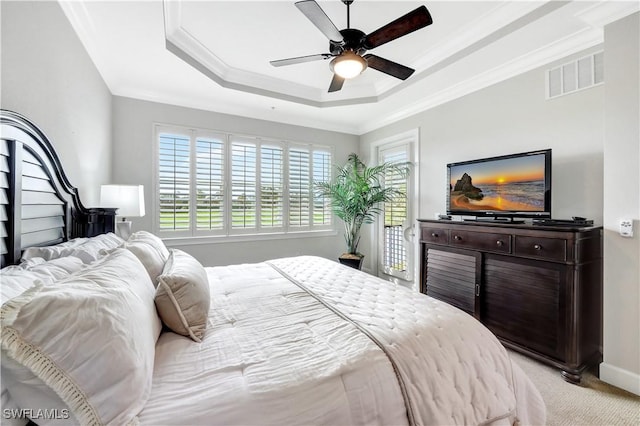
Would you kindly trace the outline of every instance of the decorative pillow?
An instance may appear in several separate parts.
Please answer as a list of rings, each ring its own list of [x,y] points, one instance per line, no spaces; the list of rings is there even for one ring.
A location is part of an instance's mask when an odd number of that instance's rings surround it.
[[[30,247],[25,250],[22,255],[22,260],[25,260],[33,258],[41,258],[48,260],[56,259],[64,256],[68,256],[74,248],[84,243],[90,239],[87,238],[76,238],[53,246],[37,247]]]
[[[69,408],[74,418],[81,424],[125,424],[134,421],[150,395],[156,341],[161,331],[161,324],[154,305],[155,290],[139,260],[127,250],[118,249],[84,269],[60,281],[47,285],[40,283],[2,305],[0,320],[2,324],[1,341],[3,354],[16,361],[15,366],[9,365],[11,378],[24,377],[25,368],[48,386],[52,394],[57,394]],[[29,400],[30,392],[14,392],[9,387],[9,392],[18,407],[33,407],[38,401]]]
[[[134,253],[145,267],[154,285],[157,286],[157,278],[162,272],[169,255],[169,251],[160,238],[146,231],[137,231],[131,235],[123,246]]]
[[[200,343],[206,328],[210,303],[210,289],[207,275],[205,269],[197,260],[187,253],[177,249],[172,249],[163,271],[158,278],[158,285],[155,298],[156,306],[160,317],[166,326],[176,333],[187,336]]]

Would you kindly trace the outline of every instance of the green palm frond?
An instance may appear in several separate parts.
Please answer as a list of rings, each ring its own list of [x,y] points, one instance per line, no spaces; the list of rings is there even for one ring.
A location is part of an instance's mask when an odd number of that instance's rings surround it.
[[[337,168],[336,176],[333,182],[315,182],[314,185],[316,193],[329,199],[333,213],[345,223],[345,238],[349,253],[356,254],[359,241],[361,226],[366,223],[372,223],[378,215],[382,213],[382,204],[394,201],[395,197],[404,197],[405,193],[395,188],[384,187],[384,179],[389,176],[407,177],[410,171],[409,164],[385,163],[369,167],[354,153],[348,156],[346,165]]]

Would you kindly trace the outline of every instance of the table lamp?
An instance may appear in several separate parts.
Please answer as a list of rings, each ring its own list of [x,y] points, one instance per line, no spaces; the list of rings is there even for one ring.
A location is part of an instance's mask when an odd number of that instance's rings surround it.
[[[116,234],[122,238],[127,240],[131,234],[131,221],[127,221],[126,218],[131,217],[142,217],[145,215],[144,194],[144,189],[143,185],[110,185],[101,185],[101,191],[100,202],[102,207],[114,207],[118,208],[117,215],[121,220],[116,221]]]

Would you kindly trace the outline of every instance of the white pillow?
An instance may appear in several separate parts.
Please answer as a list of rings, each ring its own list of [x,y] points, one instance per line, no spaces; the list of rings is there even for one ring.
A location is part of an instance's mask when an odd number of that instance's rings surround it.
[[[24,250],[21,260],[25,260],[33,258],[42,258],[46,260],[50,260],[69,255],[74,248],[88,241],[88,238],[76,238],[53,246],[37,247],[31,247]]]
[[[162,328],[154,304],[155,290],[146,271],[137,258],[127,250],[119,249],[75,274],[49,285],[38,284],[2,306],[1,319],[2,324],[1,341],[3,354],[16,361],[17,368],[28,369],[62,399],[77,421],[83,424],[124,424],[134,421],[150,395],[156,341]],[[38,402],[29,400],[30,392],[14,392],[8,389],[18,407],[31,407]],[[12,371],[12,378],[26,377],[19,371]]]
[[[47,261],[42,258],[37,257],[25,260],[18,266],[9,266],[0,270],[0,304],[21,294],[38,283],[49,284],[66,277],[84,267],[83,261],[75,257],[63,257]],[[11,361],[3,355],[2,364],[2,408],[17,408],[10,394],[7,389],[8,383],[14,382],[12,374],[6,367]],[[38,424],[43,425],[56,424],[38,418]],[[59,405],[47,404],[49,405],[40,404],[36,407],[56,407]],[[44,386],[42,382],[30,373],[32,377],[31,382],[39,382]],[[29,392],[33,395],[38,392],[30,387]],[[70,418],[60,420],[68,423],[72,419]],[[12,424],[26,424],[23,422],[12,422]],[[9,420],[4,418],[3,424]],[[14,391],[20,392],[15,387]],[[64,418],[64,412],[60,415]]]
[[[40,274],[24,270],[16,266],[10,266],[0,270],[0,303],[3,303],[21,294],[28,289],[32,287],[37,283],[43,280]],[[47,283],[51,282],[51,279],[44,278]]]
[[[208,278],[205,269],[197,260],[187,253],[177,249],[172,249],[162,274],[158,278],[158,284],[155,301],[158,312],[164,324],[176,333],[187,336],[200,343],[206,329],[210,303],[210,288]]]
[[[6,388],[6,377],[4,371],[2,374],[2,388],[0,408],[4,411],[5,410],[18,410],[18,408],[13,401],[9,393]],[[24,426],[28,424],[28,420],[24,418],[9,416],[10,418],[3,416],[2,423],[3,426]]]
[[[74,247],[68,255],[78,257],[86,264],[93,262],[106,255],[113,249],[122,246],[125,240],[112,233],[98,235],[89,239],[81,245]]]
[[[145,231],[137,231],[131,235],[127,241],[130,242],[134,242],[140,241],[145,242],[153,247],[157,250],[161,257],[167,259],[169,255],[169,252],[164,243],[159,237],[149,232]]]
[[[52,246],[40,247],[33,247],[25,249],[22,256],[22,262],[37,257],[50,260],[68,256],[74,256],[79,258],[85,263],[90,263],[107,254],[109,250],[113,249],[122,245],[125,241],[113,233],[108,233],[99,235],[89,238],[78,238]]]
[[[44,284],[49,284],[56,280],[67,277],[68,275],[81,269],[84,265],[80,259],[73,257],[62,258],[46,261],[42,258],[32,258],[23,262],[18,266],[14,265],[8,266],[0,270],[0,304],[8,300],[19,295],[26,290],[34,286],[36,282],[41,282]]]
[[[169,252],[160,238],[146,231],[139,231],[132,234],[123,246],[133,252],[145,267],[151,279],[152,283],[156,286],[158,277],[162,272],[166,262],[169,257]]]
[[[8,405],[12,408],[20,410],[32,410],[31,412],[37,415],[38,410],[42,410],[44,406],[49,410],[50,416],[40,416],[36,419],[38,426],[59,426],[79,423],[69,408],[58,395],[51,391],[51,388],[47,385],[31,371],[23,367],[18,363],[6,355],[3,350],[2,357],[2,384],[5,389],[11,388],[11,392],[6,392],[9,398]],[[19,407],[15,401],[22,401],[25,405],[27,400],[30,405]]]
[[[49,277],[54,280],[58,280],[66,277],[70,274],[77,272],[85,266],[81,259],[71,256],[69,256],[41,262],[42,258],[33,258],[23,262],[19,266],[22,270],[30,271],[40,275],[43,277]]]

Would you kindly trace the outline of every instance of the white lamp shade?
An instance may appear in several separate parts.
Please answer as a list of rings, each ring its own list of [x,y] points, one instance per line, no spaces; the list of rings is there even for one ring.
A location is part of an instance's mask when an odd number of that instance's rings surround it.
[[[141,217],[145,215],[144,193],[144,189],[143,185],[102,185],[100,201],[102,207],[107,207],[118,208],[117,215],[124,217]]]

